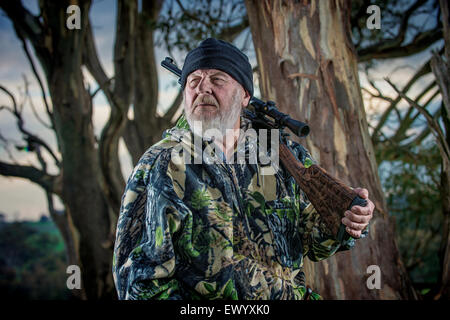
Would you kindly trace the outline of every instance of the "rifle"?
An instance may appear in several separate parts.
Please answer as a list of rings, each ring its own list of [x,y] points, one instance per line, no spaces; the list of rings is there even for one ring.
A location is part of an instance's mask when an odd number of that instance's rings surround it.
[[[345,232],[345,227],[341,222],[344,212],[356,205],[361,206],[367,206],[367,201],[363,199],[355,192],[341,181],[327,173],[326,170],[315,164],[305,167],[294,155],[287,144],[286,134],[280,134],[281,140],[279,152],[281,162],[285,168],[292,176],[300,187],[305,193],[316,210],[322,217],[324,223],[338,240],[342,241],[350,236]],[[254,109],[254,113],[246,108],[243,116],[252,121],[255,128],[276,129],[283,130],[286,126],[295,134],[300,137],[306,137],[310,130],[307,124],[291,118],[290,116],[279,111],[273,101],[269,101],[265,102],[256,98],[252,97],[250,103]],[[160,64],[180,78],[181,76],[181,71],[173,62],[171,58],[167,57]]]

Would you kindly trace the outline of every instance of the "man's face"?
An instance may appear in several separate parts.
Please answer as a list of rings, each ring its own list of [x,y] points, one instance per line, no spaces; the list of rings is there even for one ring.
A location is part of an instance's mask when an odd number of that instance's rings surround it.
[[[248,104],[250,96],[237,81],[225,72],[215,69],[201,69],[193,72],[187,78],[184,93],[184,108],[187,120],[193,131],[201,136],[206,129],[218,129],[224,136],[227,129],[239,128],[239,118],[242,108]],[[202,123],[202,132],[197,132],[194,122],[197,121]]]

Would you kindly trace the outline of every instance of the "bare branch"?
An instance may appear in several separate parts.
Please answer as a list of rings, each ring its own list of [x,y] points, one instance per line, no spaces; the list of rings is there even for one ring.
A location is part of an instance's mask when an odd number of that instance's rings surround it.
[[[420,145],[425,138],[428,137],[431,132],[431,131],[429,126],[425,126],[423,130],[411,141],[409,143],[404,145],[405,148],[411,148],[411,147]],[[439,108],[435,113],[433,116],[434,119],[438,119],[441,115],[441,109]],[[420,112],[418,112],[416,116],[420,115]]]
[[[230,42],[232,42],[242,31],[248,27],[249,27],[249,23],[248,18],[249,17],[245,16],[240,24],[239,24],[225,28],[224,28],[218,36],[218,38],[224,39]]]
[[[38,17],[37,17],[32,14],[22,5],[21,1],[16,1],[0,0],[0,6],[8,16],[13,23],[17,36],[24,39],[29,39],[32,44],[44,70],[48,74],[53,62],[51,56],[51,54],[46,46],[47,42],[45,39],[44,29]]]
[[[28,131],[24,126],[24,121],[20,112],[17,105],[16,100],[10,91],[1,85],[0,84],[0,89],[7,94],[10,98],[12,102],[13,106],[12,114],[16,117],[17,121],[17,125],[20,132],[21,132],[25,135],[25,139],[30,143],[36,143],[44,147],[54,160],[56,166],[60,167],[60,162],[58,158],[47,143],[37,136]],[[6,109],[9,110],[11,109]]]
[[[382,45],[380,42],[369,47],[358,50],[358,61],[363,62],[368,61],[374,59],[388,59],[409,56],[424,50],[442,38],[442,28],[438,28],[432,30],[426,31],[419,34],[408,44],[403,46],[398,46],[394,40],[392,44],[387,45],[384,40]]]
[[[107,78],[106,82],[98,86],[99,87],[90,94],[92,100],[99,91],[103,91],[104,93],[104,89],[108,86],[110,82],[114,80],[114,77],[112,77],[108,79]]]
[[[212,27],[208,24],[203,20],[198,18],[197,16],[193,15],[187,10],[185,8],[181,2],[180,0],[176,0],[176,2],[183,13],[185,15],[191,19],[195,21],[199,22],[203,24],[207,27]]]
[[[115,75],[114,88],[110,97],[111,107],[111,112],[108,120],[102,130],[98,146],[99,157],[102,176],[102,187],[112,211],[116,214],[120,211],[120,203],[121,195],[125,186],[125,182],[120,169],[120,163],[118,155],[118,145],[127,121],[127,113],[133,97],[134,89],[135,50],[136,36],[136,22],[138,14],[137,7],[137,1],[119,1],[117,12],[117,24],[114,48],[114,65]],[[105,83],[106,79],[102,75],[102,80],[99,84]]]
[[[3,147],[8,155],[9,159],[14,163],[16,163],[18,162],[14,157],[9,147],[10,143],[0,132],[0,141],[2,142],[3,146]]]
[[[413,4],[404,12],[398,33],[396,38],[392,44],[396,43],[398,47],[404,41],[408,27],[411,16],[417,9],[425,3],[426,3],[426,0],[418,0]]]
[[[180,0],[176,0],[176,2],[180,8],[184,15],[192,20],[199,22],[206,26],[206,27],[211,28],[211,24],[208,23],[204,20],[199,18],[199,17],[192,13],[184,7]],[[223,20],[219,18],[221,15],[221,13],[219,13],[217,17],[212,19],[215,22],[224,22],[224,23],[228,22],[227,20]],[[222,10],[223,3],[222,5],[222,2],[219,6],[220,11]]]
[[[48,129],[53,130],[53,126],[51,125],[49,125],[40,117],[38,112],[37,112],[30,94],[29,91],[29,83],[25,75],[23,75],[23,78],[25,86],[25,90],[24,94],[26,99],[28,99],[31,109],[35,117],[42,125]]]
[[[412,114],[415,109],[414,106],[410,106],[408,110],[403,118],[400,122],[400,124],[396,132],[393,137],[394,141],[399,141],[404,138],[404,135],[407,130],[420,114],[421,113],[417,111],[415,115],[411,117]],[[433,81],[413,100],[417,103],[434,87],[436,87],[436,83],[437,82]],[[434,94],[428,99],[424,102],[423,107],[426,108],[430,102],[434,99],[439,92],[437,89]]]
[[[83,62],[86,67],[96,81],[109,103],[112,108],[118,103],[115,99],[112,91],[109,85],[113,78],[108,78],[102,66],[97,53],[93,36],[92,31],[91,23],[89,23],[86,32],[84,41]],[[98,88],[94,94],[90,94],[93,99],[98,90]]]
[[[173,117],[179,109],[182,102],[183,96],[183,94],[181,90],[180,89],[177,95],[172,104],[164,116],[163,115],[164,122],[169,123],[170,123]]]
[[[398,96],[383,113],[372,134],[372,140],[375,145],[376,143],[376,139],[381,129],[385,124],[390,114],[394,109],[401,99],[402,97]],[[408,92],[408,91],[417,80],[423,76],[431,72],[431,68],[428,60],[414,75],[408,82],[405,86],[402,91],[404,93]]]
[[[450,115],[450,79],[449,75],[450,69],[450,61],[445,61],[438,53],[434,52],[430,62],[431,67],[432,71],[435,76],[441,92],[444,108],[446,108],[448,118]]]
[[[26,166],[15,164],[11,164],[0,161],[0,175],[11,177],[15,177],[24,178],[29,180],[37,184],[49,192],[60,194],[60,188],[56,188],[57,177],[46,173],[43,171],[31,166]]]
[[[408,97],[402,92],[398,89],[396,87],[387,77],[385,79],[397,93],[411,105],[415,107],[425,118],[432,131],[433,134],[436,138],[441,151],[443,158],[444,156],[448,159],[450,159],[450,150],[445,138],[445,136],[439,124],[428,111],[413,100]]]
[[[38,73],[33,60],[29,51],[28,48],[27,44],[24,38],[19,35],[19,39],[21,40],[23,48],[31,67],[34,75],[38,83],[41,90],[42,99],[48,115],[51,122],[52,123],[51,128],[54,128],[53,118],[53,114],[48,104],[46,95],[42,80],[41,79]],[[46,127],[50,127],[51,126],[45,125]]]

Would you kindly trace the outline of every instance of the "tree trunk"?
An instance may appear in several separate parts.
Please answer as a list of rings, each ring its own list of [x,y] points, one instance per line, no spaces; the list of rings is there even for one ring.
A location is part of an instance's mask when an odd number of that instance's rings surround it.
[[[443,215],[443,232],[439,252],[441,272],[439,282],[440,288],[438,293],[435,298],[439,298],[448,300],[450,297],[450,160],[446,154],[441,151],[442,159],[441,184],[442,209]],[[449,5],[447,1],[440,0],[441,12],[444,29],[444,42],[445,48],[444,53],[445,59],[435,52],[431,62],[431,67],[440,88],[442,99],[442,109],[443,121],[446,143],[450,146],[450,54],[450,33],[449,29],[450,25],[449,19],[450,15],[449,10]]]
[[[65,11],[69,3],[61,3],[45,2],[42,12],[44,20],[51,30],[52,55],[53,59],[47,78],[52,99],[55,128],[62,158],[62,198],[69,211],[79,235],[79,251],[81,263],[81,274],[85,291],[88,298],[99,298],[112,297],[114,292],[111,276],[112,244],[110,236],[110,218],[107,204],[103,195],[100,183],[100,168],[92,123],[92,102],[89,92],[85,89],[81,69],[84,38],[88,24],[89,2],[79,3],[82,16],[80,30],[67,30]]]
[[[434,299],[443,299],[448,300],[450,297],[450,165],[448,159],[444,158],[443,159],[441,177],[441,194],[442,200],[443,222],[443,232],[439,252],[441,272],[439,282],[439,290]]]
[[[108,212],[108,207],[103,197],[99,182],[99,176],[100,168],[96,150],[94,146],[94,136],[92,127],[90,123],[90,117],[83,116],[79,111],[90,104],[89,96],[83,87],[83,81],[80,68],[80,74],[76,74],[56,68],[49,82],[49,86],[54,106],[55,122],[58,139],[63,146],[61,152],[63,159],[62,165],[63,179],[62,198],[72,218],[79,235],[79,249],[83,284],[88,298],[98,298],[112,293],[112,283],[110,276],[112,249],[112,243],[110,237],[110,222]]]
[[[157,69],[159,64],[156,63],[155,55],[154,36],[153,34],[158,16],[162,6],[162,0],[156,1],[143,1],[141,10],[138,14],[136,24],[136,39],[134,55],[134,63],[133,68],[134,76],[131,80],[134,84],[134,98],[133,102],[134,114],[134,119],[128,121],[123,136],[127,147],[132,157],[133,165],[136,164],[144,152],[155,143],[160,140],[163,128],[167,127],[168,123],[162,119],[156,116],[158,100],[158,76]]]
[[[82,286],[87,297],[92,299],[115,296],[111,273],[112,253],[111,220],[107,204],[102,193],[99,162],[92,122],[92,103],[90,94],[84,86],[82,70],[82,56],[84,40],[88,26],[88,17],[91,1],[40,1],[41,17],[37,18],[29,13],[19,1],[9,2],[1,1],[1,6],[13,23],[18,37],[29,40],[44,71],[51,97],[53,109],[52,117],[59,150],[62,160],[60,168],[61,188],[58,192],[66,208],[66,214],[70,216],[77,234],[75,247],[79,249],[79,254],[82,282]],[[81,29],[68,29],[66,25],[67,9],[70,4],[79,5],[81,16]]]
[[[304,262],[308,283],[326,299],[410,299],[416,297],[403,264],[400,258],[395,239],[394,221],[389,218],[377,170],[377,166],[367,124],[359,83],[357,68],[357,59],[351,39],[349,26],[350,2],[342,0],[324,1],[266,1],[246,0],[246,4],[260,73],[259,81],[263,99],[275,101],[280,110],[309,123],[312,131],[306,141],[301,141],[311,152],[313,156],[328,172],[355,187],[366,187],[376,207],[368,238],[359,240],[351,251],[340,253],[320,263]],[[381,289],[369,289],[366,282],[373,273],[366,273],[370,264],[379,266],[381,273]]]

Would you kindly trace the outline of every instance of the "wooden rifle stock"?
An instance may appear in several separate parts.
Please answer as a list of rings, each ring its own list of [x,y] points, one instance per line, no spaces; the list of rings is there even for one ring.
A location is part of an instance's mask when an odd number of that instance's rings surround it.
[[[305,193],[317,212],[322,218],[324,223],[338,240],[342,241],[345,234],[345,228],[341,221],[344,216],[345,211],[356,205],[364,206],[367,204],[366,200],[360,198],[356,192],[339,180],[327,173],[324,169],[319,166],[314,164],[307,168],[299,161],[284,143],[280,143],[279,151],[280,153],[280,159],[285,168],[293,177],[300,187]]]

